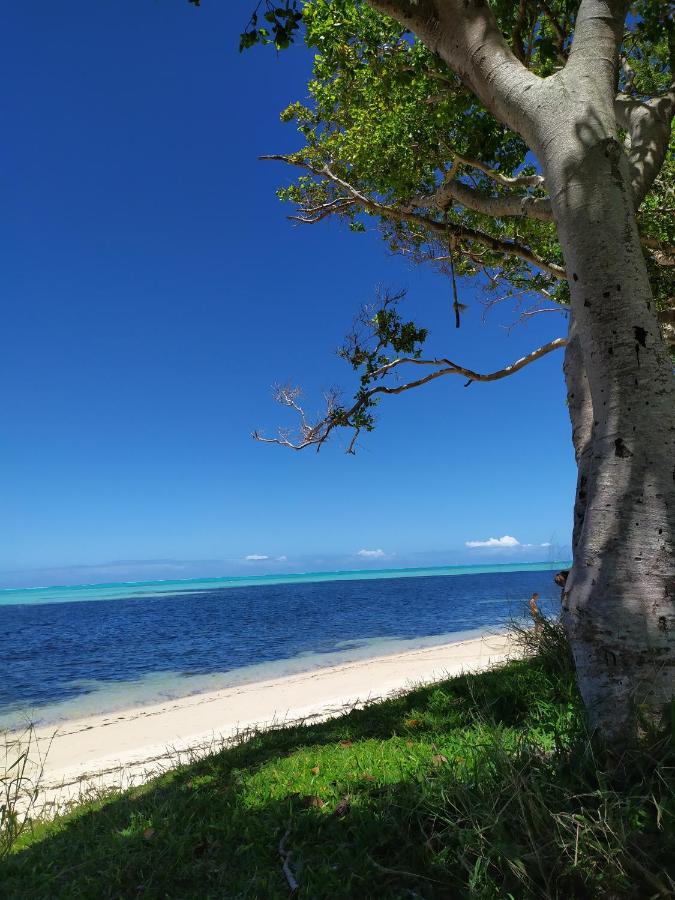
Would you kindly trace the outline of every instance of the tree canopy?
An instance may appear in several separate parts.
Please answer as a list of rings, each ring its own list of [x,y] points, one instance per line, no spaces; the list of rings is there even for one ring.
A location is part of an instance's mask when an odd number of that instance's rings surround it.
[[[456,290],[457,276],[475,276],[485,288],[487,303],[509,300],[516,304],[516,318],[568,306],[567,276],[543,176],[525,141],[484,108],[469,85],[404,27],[360,0],[307,0],[300,11],[296,3],[266,4],[262,28],[256,11],[242,37],[243,49],[259,41],[285,48],[302,25],[305,43],[315,52],[308,100],[291,103],[282,114],[283,121],[295,123],[304,144],[296,153],[266,157],[283,161],[301,170],[296,182],[279,190],[279,197],[296,205],[294,220],[311,225],[331,216],[340,218],[354,233],[376,227],[391,249],[418,263],[430,264],[453,281],[456,325],[464,305]],[[629,153],[640,150],[641,124],[634,115],[656,105],[669,89],[675,56],[675,32],[665,4],[646,0],[633,4],[622,43],[617,108]],[[373,385],[391,373],[389,365],[403,353],[420,361],[425,329],[402,321],[390,300],[385,307],[373,307],[364,331],[350,335],[351,346],[341,353],[361,374],[361,386],[351,413],[331,395],[325,421],[311,424],[303,419],[300,446],[324,441],[327,426],[372,427]],[[661,147],[648,172],[636,156],[634,177],[640,235],[662,324],[673,345],[675,220],[673,216],[673,137]],[[517,58],[543,78],[563,67],[569,54],[578,3],[566,0],[489,3]],[[289,405],[290,393],[283,389],[277,394],[282,403]],[[403,333],[416,338],[402,344]]]

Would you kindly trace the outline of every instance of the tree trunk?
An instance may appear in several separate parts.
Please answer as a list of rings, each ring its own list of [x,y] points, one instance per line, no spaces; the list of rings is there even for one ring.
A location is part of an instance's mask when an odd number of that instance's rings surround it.
[[[577,466],[577,483],[573,517],[572,551],[577,547],[585,519],[589,472],[592,455],[593,408],[590,390],[583,360],[582,349],[575,317],[570,314],[568,341],[565,353],[564,370],[567,387],[567,399],[572,428],[572,438]]]
[[[671,362],[660,333],[638,234],[626,156],[616,136],[613,116],[598,114],[602,104],[582,102],[568,83],[564,92],[556,91],[556,127],[543,127],[537,149],[551,197],[570,285],[572,314],[566,373],[579,471],[575,514],[572,569],[563,594],[563,615],[575,657],[579,685],[592,725],[613,745],[629,744],[647,723],[658,723],[675,690],[675,384]]]

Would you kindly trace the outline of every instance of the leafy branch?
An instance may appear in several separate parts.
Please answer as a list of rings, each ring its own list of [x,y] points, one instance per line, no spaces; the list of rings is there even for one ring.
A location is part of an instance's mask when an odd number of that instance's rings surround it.
[[[541,257],[526,245],[517,241],[501,238],[479,229],[443,218],[436,218],[416,212],[408,207],[387,204],[365,194],[336,174],[328,164],[319,168],[298,154],[270,154],[262,156],[261,160],[277,160],[305,169],[318,177],[326,179],[343,192],[340,196],[325,203],[304,208],[299,216],[289,217],[304,224],[314,224],[329,215],[343,211],[355,205],[366,211],[390,220],[415,225],[447,241],[452,237],[458,240],[476,243],[498,254],[516,257],[560,280],[566,280],[566,273],[562,267]]]
[[[277,50],[287,49],[293,41],[295,32],[299,29],[302,18],[302,13],[298,6],[297,0],[285,0],[285,4],[275,3],[270,0],[260,0],[240,37],[239,50],[241,52],[257,44],[268,45],[273,44]],[[265,7],[262,15],[263,25],[259,25],[259,14],[261,7]],[[198,5],[200,0],[190,0]]]
[[[538,348],[507,366],[490,373],[480,373],[442,357],[422,358],[422,347],[429,332],[410,321],[404,322],[396,307],[406,294],[402,291],[395,294],[386,293],[379,298],[379,306],[364,308],[338,355],[361,373],[354,401],[349,407],[342,404],[336,388],[324,393],[325,413],[320,419],[311,422],[300,402],[302,393],[298,386],[275,386],[273,399],[296,412],[300,422],[296,429],[281,428],[275,437],[267,437],[257,430],[253,434],[254,440],[300,450],[313,446],[318,452],[336,428],[347,428],[353,431],[346,453],[355,453],[356,441],[362,431],[373,431],[375,424],[373,410],[381,395],[395,395],[422,386],[447,375],[460,375],[466,379],[465,388],[474,382],[492,382],[508,377],[551,352],[567,345],[567,339],[558,338]],[[402,383],[391,383],[392,377],[397,377],[400,367],[426,367],[431,370],[427,374]]]

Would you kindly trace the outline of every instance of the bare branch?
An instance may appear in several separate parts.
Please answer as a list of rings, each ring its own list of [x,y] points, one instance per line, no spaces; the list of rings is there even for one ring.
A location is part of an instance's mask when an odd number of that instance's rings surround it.
[[[483,301],[482,322],[486,323],[490,312],[497,306],[509,302],[513,303],[514,307],[515,318],[509,323],[501,326],[508,332],[526,320],[542,313],[555,313],[567,315],[570,307],[562,304],[553,306],[541,306],[545,301],[557,303],[548,291],[540,287],[533,287],[529,286],[519,291],[509,291],[497,297],[490,297]],[[543,299],[538,298],[532,303],[533,292],[541,295]]]
[[[346,451],[348,454],[355,455],[355,448],[356,442],[360,433],[361,429],[359,427],[355,428],[351,439]]]
[[[303,408],[297,402],[301,394],[300,388],[293,388],[289,386],[283,386],[275,385],[274,390],[274,400],[293,409],[298,413],[301,419],[301,426],[303,430],[309,428]]]
[[[355,204],[355,200],[351,198],[338,197],[325,203],[314,206],[302,207],[303,216],[289,216],[291,220],[302,222],[304,224],[313,224],[333,214],[343,212]]]
[[[539,221],[550,222],[554,220],[549,198],[540,198],[529,195],[522,196],[514,194],[493,197],[456,180],[445,182],[433,197],[433,202],[441,208],[447,207],[452,200],[467,208],[485,215],[497,217],[516,217],[534,219]]]
[[[544,313],[552,313],[565,314],[568,310],[562,306],[557,306],[555,307],[543,307],[526,310],[520,313],[518,321]]]
[[[543,186],[545,181],[543,176],[536,174],[532,175],[508,176],[504,176],[496,170],[477,160],[471,159],[455,153],[454,158],[456,162],[476,169],[482,172],[499,184],[506,187],[536,187]]]
[[[326,416],[313,426],[308,426],[300,408],[301,424],[299,440],[292,441],[287,431],[282,431],[276,438],[268,438],[255,431],[252,437],[259,442],[276,444],[300,451],[312,445],[319,450],[334,429],[341,426],[353,427],[356,431],[346,451],[352,453],[359,428],[352,424],[355,416],[371,404],[374,397],[381,394],[390,395],[399,394],[424,385],[447,375],[459,375],[467,379],[465,388],[474,382],[492,382],[511,376],[533,362],[554,351],[567,345],[567,338],[557,338],[503,368],[491,373],[479,373],[444,358],[420,359],[413,357],[399,357],[382,366],[372,374],[372,378],[383,378],[399,367],[405,365],[433,367],[434,371],[420,378],[394,386],[381,384],[359,393],[358,398],[348,411],[329,407]],[[280,401],[299,410],[295,403],[300,389],[287,389],[292,395],[293,402]]]

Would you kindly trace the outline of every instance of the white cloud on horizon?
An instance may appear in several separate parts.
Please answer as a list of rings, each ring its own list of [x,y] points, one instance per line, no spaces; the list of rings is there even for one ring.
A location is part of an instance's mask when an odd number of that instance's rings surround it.
[[[479,548],[513,548],[522,546],[518,540],[514,537],[509,535],[505,535],[500,538],[489,537],[489,539],[481,541],[466,541],[465,546],[472,549]]]
[[[498,548],[519,549],[550,548],[550,542],[521,544],[519,540],[512,536],[508,535],[504,535],[500,538],[491,537],[486,540],[480,541],[466,541],[465,546],[471,549],[481,548],[494,549]]]
[[[286,562],[288,558],[286,555],[282,555],[275,557],[265,554],[250,554],[243,557],[244,561],[269,561]]]
[[[381,549],[360,549],[357,553],[357,555],[364,558],[375,559],[381,559],[387,557],[385,551]]]

